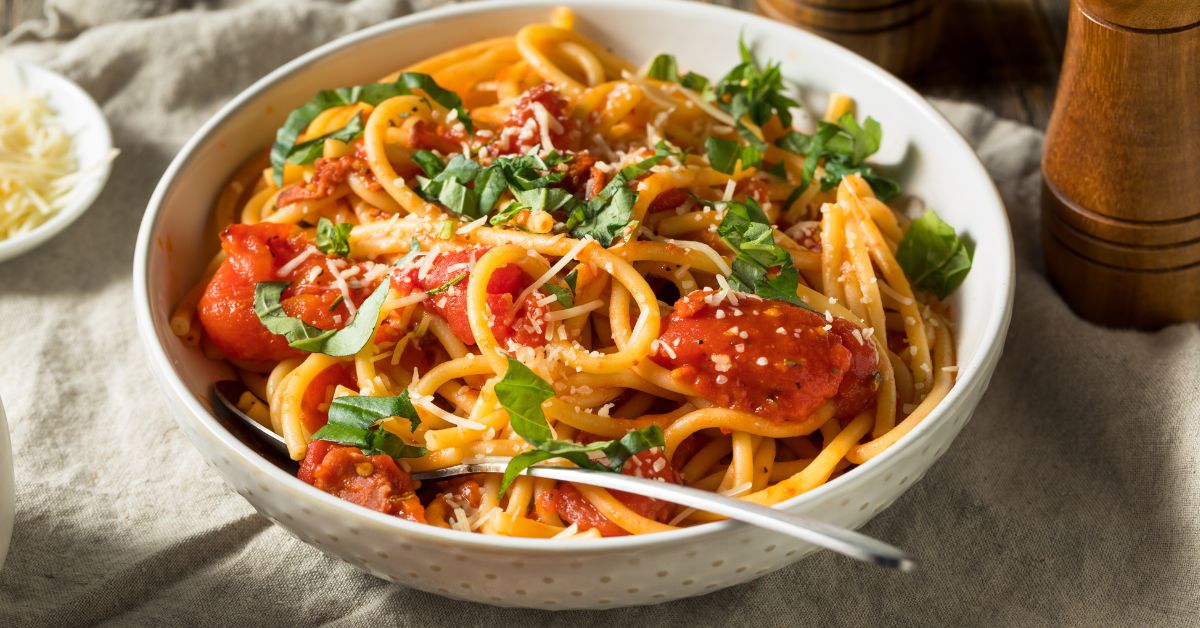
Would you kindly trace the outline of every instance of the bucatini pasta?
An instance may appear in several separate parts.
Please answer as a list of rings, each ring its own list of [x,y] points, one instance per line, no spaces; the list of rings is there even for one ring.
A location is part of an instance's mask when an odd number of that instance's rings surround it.
[[[816,129],[795,129],[789,90],[776,64],[762,65],[744,45],[740,63],[719,81],[680,70],[674,57],[661,54],[640,69],[573,30],[573,14],[559,8],[549,22],[446,52],[371,84],[324,91],[291,113],[272,146],[237,170],[214,211],[222,249],[171,319],[180,339],[236,366],[247,387],[242,409],[283,436],[303,480],[357,504],[413,520],[469,532],[551,538],[648,533],[710,520],[710,516],[639,496],[518,475],[530,463],[574,464],[686,484],[768,505],[802,493],[877,455],[926,418],[955,381],[954,341],[944,298],[969,270],[971,251],[932,211],[913,221],[886,205],[900,190],[862,160],[880,147],[881,131],[875,120],[857,121],[851,98],[835,94]],[[418,484],[409,474],[497,456],[512,461],[509,473]]]

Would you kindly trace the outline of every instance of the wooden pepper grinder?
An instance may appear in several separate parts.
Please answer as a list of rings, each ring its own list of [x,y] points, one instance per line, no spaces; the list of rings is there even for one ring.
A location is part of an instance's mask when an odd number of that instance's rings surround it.
[[[1072,0],[1069,30],[1058,93],[1046,138],[1043,159],[1042,233],[1047,274],[1069,305],[1082,317],[1104,325],[1150,329],[1185,321],[1200,320],[1200,0]]]

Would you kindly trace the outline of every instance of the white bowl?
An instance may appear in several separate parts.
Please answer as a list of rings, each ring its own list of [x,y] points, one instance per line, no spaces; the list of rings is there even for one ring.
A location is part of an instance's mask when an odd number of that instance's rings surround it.
[[[75,83],[55,72],[30,63],[6,59],[2,61],[15,64],[18,74],[29,90],[43,95],[51,108],[56,112],[59,124],[71,139],[72,151],[80,172],[87,171],[71,194],[68,204],[42,224],[26,232],[7,239],[0,239],[0,262],[13,258],[37,247],[62,231],[82,215],[92,204],[103,189],[111,171],[112,138],[106,119],[95,101]]]
[[[216,246],[205,235],[210,207],[225,180],[246,157],[268,144],[288,111],[321,88],[369,82],[401,66],[449,48],[517,30],[523,24],[546,19],[553,2],[516,1],[459,5],[383,23],[314,50],[261,79],[216,114],[188,143],[166,171],[151,200],[138,237],[134,274],[137,326],[179,425],[212,466],[260,512],[306,542],[380,577],[446,596],[500,605],[546,608],[597,608],[659,603],[745,582],[799,560],[812,546],[730,521],[659,534],[577,541],[490,537],[415,524],[350,504],[305,484],[254,451],[252,441],[239,439],[213,414],[209,391],[212,382],[229,376],[227,369],[182,344],[170,331],[167,320],[178,298],[197,279]],[[908,189],[920,195],[949,222],[978,241],[974,268],[955,297],[960,379],[940,407],[891,449],[837,479],[781,505],[841,525],[857,527],[889,505],[942,455],[975,408],[999,358],[1011,312],[1013,281],[1012,237],[1000,199],[981,164],[957,132],[916,93],[866,60],[812,35],[754,15],[697,3],[633,0],[569,1],[578,12],[578,28],[626,57],[640,62],[663,50],[675,52],[683,65],[717,77],[736,62],[736,40],[741,30],[763,58],[782,59],[786,76],[809,89],[805,97],[819,103],[824,92],[839,91],[854,95],[863,111],[880,120],[886,132],[879,162],[894,165]]]

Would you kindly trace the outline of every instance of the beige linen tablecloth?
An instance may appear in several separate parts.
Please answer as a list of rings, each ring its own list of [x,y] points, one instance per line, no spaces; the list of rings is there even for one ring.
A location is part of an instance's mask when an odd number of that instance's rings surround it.
[[[75,79],[103,105],[122,153],[102,198],[79,222],[36,252],[0,265],[0,387],[14,434],[18,509],[11,553],[0,577],[0,626],[110,623],[142,625],[476,625],[541,624],[572,627],[652,624],[841,625],[881,624],[1008,625],[1132,625],[1193,623],[1200,614],[1200,336],[1194,324],[1143,334],[1105,330],[1077,320],[1047,284],[1042,272],[1037,219],[1041,134],[966,105],[936,103],[978,150],[1004,196],[1016,236],[1018,279],[1015,311],[1004,357],[979,409],[955,444],[925,479],[864,529],[909,550],[923,561],[920,573],[886,573],[824,552],[755,582],[688,601],[600,613],[545,613],[500,609],[452,601],[372,578],[303,544],[259,516],[203,463],[177,429],[145,364],[131,309],[131,264],[135,234],[152,188],[174,153],[203,121],[238,91],[280,64],[334,37],[423,6],[416,2],[362,0],[341,5],[310,1],[187,7],[177,0],[51,0],[59,19],[10,47],[7,53],[46,64]]]

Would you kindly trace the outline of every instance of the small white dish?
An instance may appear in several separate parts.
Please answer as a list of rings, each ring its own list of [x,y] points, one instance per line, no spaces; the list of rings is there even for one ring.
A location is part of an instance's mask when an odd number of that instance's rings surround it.
[[[112,137],[106,119],[96,102],[75,83],[55,72],[30,63],[11,59],[0,59],[0,63],[10,63],[16,66],[17,73],[29,90],[43,95],[49,105],[56,113],[60,124],[71,139],[72,149],[79,171],[88,173],[80,179],[66,206],[44,223],[29,231],[0,241],[0,263],[34,249],[62,231],[82,215],[92,204],[103,189],[111,170]]]

